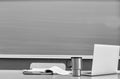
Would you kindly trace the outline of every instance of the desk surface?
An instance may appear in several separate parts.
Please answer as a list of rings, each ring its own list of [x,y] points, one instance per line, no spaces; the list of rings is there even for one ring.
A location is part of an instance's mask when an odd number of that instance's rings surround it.
[[[22,74],[22,71],[20,70],[0,70],[0,78],[3,79],[120,79],[120,75],[110,75],[100,76],[90,77],[86,76],[76,77],[72,77],[71,75],[67,76],[57,75],[26,75]]]

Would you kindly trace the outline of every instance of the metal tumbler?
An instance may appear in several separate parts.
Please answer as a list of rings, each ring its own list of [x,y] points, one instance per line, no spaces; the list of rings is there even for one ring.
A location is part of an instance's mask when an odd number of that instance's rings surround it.
[[[82,57],[71,57],[72,63],[72,75],[76,77],[77,77],[81,76],[81,72],[82,64]]]

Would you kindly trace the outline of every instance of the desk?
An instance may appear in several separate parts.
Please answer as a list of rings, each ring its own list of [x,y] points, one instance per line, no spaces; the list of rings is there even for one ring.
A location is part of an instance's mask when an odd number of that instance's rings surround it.
[[[55,75],[26,75],[22,74],[22,70],[0,70],[0,78],[3,79],[119,79],[120,77],[120,75],[110,75],[100,76],[90,77],[86,76],[76,77],[72,77],[71,75],[69,76]]]

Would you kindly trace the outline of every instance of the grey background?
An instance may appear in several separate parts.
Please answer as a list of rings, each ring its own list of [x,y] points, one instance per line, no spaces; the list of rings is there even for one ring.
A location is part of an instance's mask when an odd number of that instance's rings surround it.
[[[54,1],[56,0],[48,1],[38,1],[40,0],[32,1],[23,1],[25,0],[20,1],[16,0],[6,1],[1,0],[0,3],[0,54],[45,54],[49,55],[54,54],[60,55],[58,54],[63,54],[70,55],[68,54],[83,55],[88,55],[93,53],[93,47],[95,43],[104,44],[120,45],[120,14],[119,15],[120,11],[119,12],[120,5],[119,1],[115,0],[115,1],[110,0],[106,1],[93,1],[95,0],[89,1],[66,1],[68,0],[62,1]]]

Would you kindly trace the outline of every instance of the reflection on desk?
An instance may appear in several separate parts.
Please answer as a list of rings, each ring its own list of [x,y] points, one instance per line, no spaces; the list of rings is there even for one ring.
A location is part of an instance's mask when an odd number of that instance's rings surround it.
[[[87,76],[76,77],[72,77],[72,75],[65,75],[67,76],[59,75],[24,75],[22,70],[0,70],[0,78],[3,79],[119,79],[120,77],[120,75],[118,74],[114,75],[110,75],[98,76],[91,77]]]

